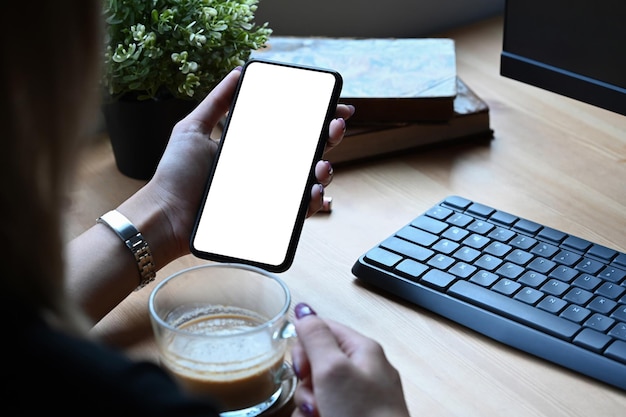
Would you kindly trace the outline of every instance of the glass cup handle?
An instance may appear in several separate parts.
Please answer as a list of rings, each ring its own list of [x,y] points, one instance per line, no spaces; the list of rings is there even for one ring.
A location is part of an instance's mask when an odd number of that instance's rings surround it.
[[[286,321],[281,328],[277,331],[276,338],[285,339],[287,339],[296,338],[297,336],[296,330],[294,325],[290,321]]]

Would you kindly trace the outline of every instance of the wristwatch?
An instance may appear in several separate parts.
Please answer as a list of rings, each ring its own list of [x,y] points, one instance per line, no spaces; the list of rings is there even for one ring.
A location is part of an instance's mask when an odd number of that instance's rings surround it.
[[[97,222],[107,225],[111,229],[118,235],[130,250],[136,261],[141,278],[138,286],[136,290],[141,289],[154,280],[156,276],[156,269],[150,248],[143,236],[131,222],[123,215],[116,210],[111,210],[97,219]]]

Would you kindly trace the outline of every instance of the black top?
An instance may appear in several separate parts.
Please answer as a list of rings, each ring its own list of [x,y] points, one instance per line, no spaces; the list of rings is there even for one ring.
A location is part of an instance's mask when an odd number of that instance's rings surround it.
[[[18,411],[22,414],[33,411],[64,416],[96,416],[100,415],[115,416],[220,416],[214,404],[190,398],[180,391],[173,380],[155,363],[134,361],[112,348],[78,337],[74,337],[53,328],[36,315],[25,312],[23,307],[19,307],[3,299],[0,308],[5,329],[3,362],[1,366],[4,385],[2,396],[3,402],[1,408]]]

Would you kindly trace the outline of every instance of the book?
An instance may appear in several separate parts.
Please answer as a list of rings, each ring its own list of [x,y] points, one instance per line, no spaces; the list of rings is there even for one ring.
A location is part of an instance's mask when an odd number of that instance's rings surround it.
[[[336,165],[408,152],[420,148],[456,142],[481,141],[490,141],[493,137],[493,131],[490,126],[489,108],[487,104],[459,78],[456,77],[457,93],[454,103],[454,116],[446,122],[407,123],[397,124],[380,124],[348,126],[342,143],[325,154],[324,158]]]
[[[384,123],[430,121],[444,121],[454,117],[454,99],[456,95],[456,60],[454,40],[445,38],[348,38],[286,37],[270,37],[265,48],[254,51],[250,57],[336,70],[343,76],[341,102],[355,105],[358,110],[351,120],[352,124],[379,122]]]

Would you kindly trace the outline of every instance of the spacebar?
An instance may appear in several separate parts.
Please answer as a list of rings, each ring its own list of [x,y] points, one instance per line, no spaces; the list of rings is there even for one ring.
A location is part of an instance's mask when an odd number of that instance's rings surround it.
[[[516,300],[487,289],[466,281],[457,281],[449,288],[448,293],[449,294],[502,316],[506,317],[545,332],[562,339],[571,339],[579,330],[580,326],[570,321]]]

